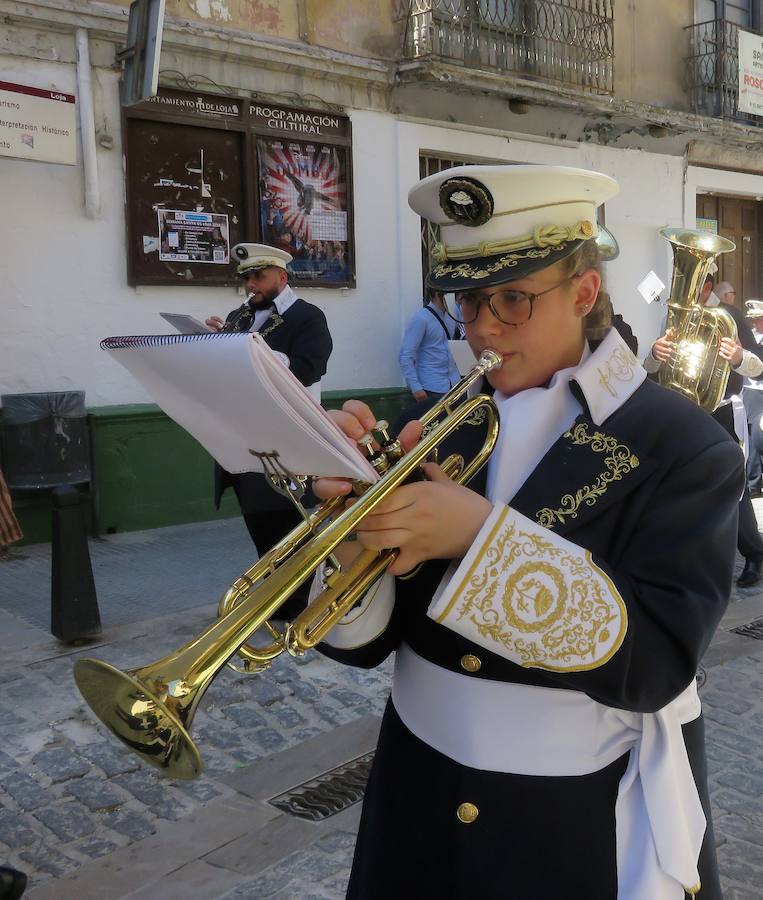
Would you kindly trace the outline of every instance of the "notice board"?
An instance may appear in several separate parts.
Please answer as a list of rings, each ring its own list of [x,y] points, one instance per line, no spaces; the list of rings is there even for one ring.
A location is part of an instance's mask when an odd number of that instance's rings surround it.
[[[231,249],[237,242],[252,241],[278,246],[291,254],[290,277],[294,286],[355,286],[352,198],[351,134],[349,117],[336,112],[295,108],[234,97],[200,94],[163,88],[154,99],[125,111],[127,243],[128,281],[132,284],[232,285],[237,283]]]

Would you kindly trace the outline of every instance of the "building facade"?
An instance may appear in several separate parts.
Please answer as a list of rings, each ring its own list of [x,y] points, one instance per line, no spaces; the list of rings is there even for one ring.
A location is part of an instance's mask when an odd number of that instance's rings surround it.
[[[597,169],[618,179],[622,191],[604,209],[606,225],[620,241],[620,257],[608,265],[607,284],[617,310],[630,322],[644,351],[663,326],[665,303],[646,303],[635,288],[651,269],[668,284],[672,255],[658,228],[702,223],[736,239],[738,251],[721,263],[721,276],[736,283],[740,301],[762,292],[760,243],[763,166],[760,159],[762,117],[739,110],[738,69],[739,33],[757,36],[759,8],[754,0],[681,2],[592,0],[300,0],[167,0],[157,98],[126,109],[120,104],[121,50],[126,42],[127,6],[117,2],[0,0],[5,26],[0,69],[0,131],[11,119],[19,86],[74,99],[73,115],[55,151],[68,161],[51,162],[0,148],[0,187],[4,201],[2,275],[5,322],[0,337],[0,394],[84,390],[93,416],[97,529],[109,531],[213,516],[205,457],[175,434],[131,377],[98,348],[104,336],[171,332],[158,313],[223,314],[243,302],[231,273],[230,246],[240,240],[270,240],[295,252],[299,293],[325,310],[336,346],[322,387],[329,403],[362,390],[386,402],[404,397],[396,353],[405,323],[420,305],[430,234],[407,206],[407,192],[421,175],[461,162],[546,163]],[[22,519],[45,507],[37,495],[18,495]],[[177,454],[192,462],[178,475]]]

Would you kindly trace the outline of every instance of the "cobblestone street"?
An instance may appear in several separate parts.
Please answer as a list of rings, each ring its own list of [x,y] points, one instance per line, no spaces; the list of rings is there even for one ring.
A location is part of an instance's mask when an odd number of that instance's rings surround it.
[[[205,694],[192,729],[206,766],[203,775],[193,782],[169,781],[145,767],[97,726],[74,686],[70,671],[77,657],[94,656],[125,669],[145,664],[180,646],[212,621],[215,597],[227,586],[216,581],[220,570],[231,580],[249,563],[248,538],[237,520],[110,537],[90,544],[104,628],[102,640],[87,647],[65,647],[48,634],[50,549],[43,545],[15,549],[0,557],[0,623],[4,636],[0,678],[0,858],[30,874],[29,900],[132,900],[198,897],[208,900],[333,900],[345,895],[359,804],[317,824],[284,813],[266,801],[276,794],[368,751],[389,688],[390,666],[369,672],[342,667],[314,653],[300,660],[278,659],[269,672],[250,678],[226,669]],[[708,732],[708,758],[718,851],[727,900],[760,900],[763,892],[763,642],[729,630],[763,616],[763,591],[737,591],[706,659],[707,682],[702,689]]]

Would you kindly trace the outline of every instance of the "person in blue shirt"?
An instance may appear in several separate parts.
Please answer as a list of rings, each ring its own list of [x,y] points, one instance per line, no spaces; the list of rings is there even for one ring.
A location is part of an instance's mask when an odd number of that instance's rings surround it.
[[[448,340],[458,338],[457,323],[448,315],[443,292],[430,288],[428,292],[428,303],[412,317],[406,328],[399,355],[399,363],[408,386],[417,401],[440,397],[459,381],[460,375],[449,349]]]

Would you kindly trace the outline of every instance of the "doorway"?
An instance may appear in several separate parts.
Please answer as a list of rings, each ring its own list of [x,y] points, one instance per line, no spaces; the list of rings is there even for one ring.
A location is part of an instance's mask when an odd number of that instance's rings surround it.
[[[708,220],[707,225],[716,224],[717,233],[733,241],[736,245],[736,251],[719,255],[716,282],[728,280],[736,289],[736,306],[744,311],[744,301],[751,299],[761,299],[760,256],[760,241],[763,230],[761,220],[763,203],[752,198],[731,197],[713,194],[698,194],[697,199],[697,217]]]

